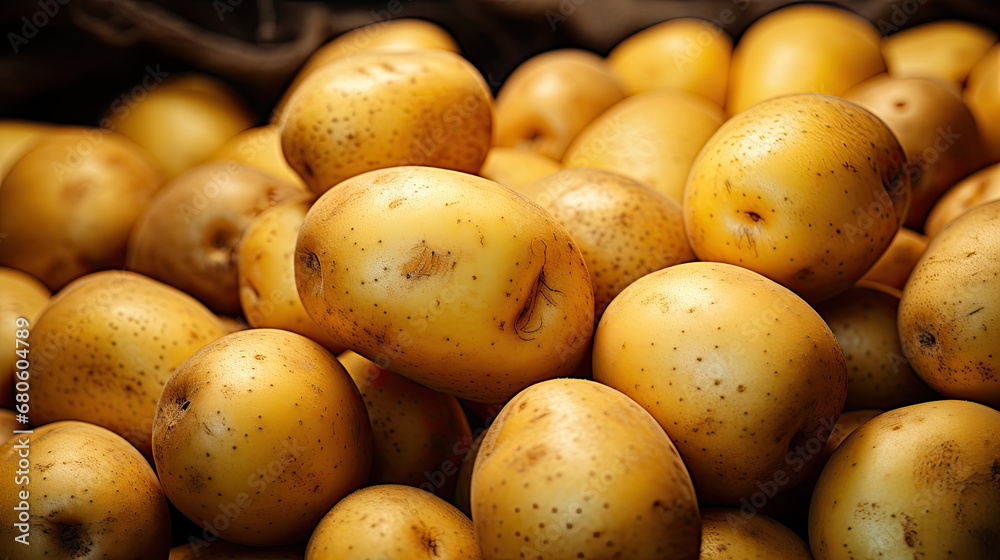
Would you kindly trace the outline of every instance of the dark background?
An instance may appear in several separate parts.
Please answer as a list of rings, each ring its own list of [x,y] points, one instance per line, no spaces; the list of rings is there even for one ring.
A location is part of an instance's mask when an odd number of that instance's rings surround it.
[[[479,68],[495,91],[517,64],[535,54],[558,47],[582,47],[605,55],[616,43],[640,29],[676,17],[697,17],[718,22],[736,39],[758,17],[792,2],[767,0],[399,0],[320,2],[261,0],[0,0],[0,118],[20,118],[70,124],[95,125],[110,101],[139,82],[150,64],[172,74],[188,70],[201,70],[223,78],[245,96],[263,123],[275,102],[310,52],[337,34],[372,21],[394,18],[423,18],[440,24],[455,37],[465,56]],[[1000,31],[1000,1],[877,0],[837,2],[876,23],[883,35],[930,21],[950,18],[971,21]]]

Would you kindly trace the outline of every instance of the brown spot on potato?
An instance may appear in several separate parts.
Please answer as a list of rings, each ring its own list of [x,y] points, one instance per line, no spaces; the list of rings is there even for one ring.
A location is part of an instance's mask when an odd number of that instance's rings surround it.
[[[411,250],[415,253],[412,259],[403,265],[401,274],[407,278],[431,276],[450,269],[451,268],[446,266],[452,262],[449,255],[444,255],[431,249],[424,243],[419,243]]]

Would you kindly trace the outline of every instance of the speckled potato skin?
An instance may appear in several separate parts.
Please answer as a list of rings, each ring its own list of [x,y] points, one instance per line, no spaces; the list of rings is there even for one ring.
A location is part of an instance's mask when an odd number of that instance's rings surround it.
[[[119,436],[101,427],[77,421],[63,421],[34,428],[34,434],[14,436],[0,446],[0,484],[5,506],[0,511],[0,556],[25,560],[61,558],[99,558],[105,560],[167,560],[170,546],[171,523],[167,500],[152,468],[137,450]],[[13,539],[22,533],[12,524],[21,522],[14,508],[20,501],[21,491],[28,491],[29,525],[28,547]],[[28,440],[28,479],[24,485],[16,473],[23,455],[22,439]]]
[[[685,234],[682,209],[678,202],[638,182],[618,174],[592,168],[574,168],[553,174],[536,182],[529,188],[537,193],[534,199],[558,221],[573,236],[583,253],[594,289],[596,312],[598,317],[614,297],[635,280],[651,272],[695,259]]]
[[[682,198],[687,175],[700,149],[725,120],[720,107],[697,95],[674,91],[651,91],[630,96],[610,108],[589,124],[572,142],[563,157],[562,163],[566,168],[589,167],[615,172],[634,179],[679,202]]]
[[[741,498],[749,500],[764,486],[781,492],[800,482],[817,456],[807,451],[810,440],[825,441],[845,403],[847,376],[843,353],[828,326],[806,302],[780,285],[746,269],[724,263],[683,263],[645,276],[627,287],[608,307],[595,334],[593,356],[594,379],[624,392],[652,414],[673,440],[689,469],[702,504],[739,506]]]
[[[504,407],[481,441],[472,476],[471,491],[472,516],[485,559],[530,558],[552,559],[573,558],[697,558],[700,528],[698,508],[691,479],[675,448],[652,417],[622,393],[588,380],[558,379],[538,383],[522,391]]]
[[[23,357],[17,354],[17,350],[27,350],[30,357],[30,346],[18,346],[16,332],[20,330],[17,326],[17,319],[24,316],[29,322],[29,331],[35,320],[50,298],[50,292],[43,284],[33,277],[21,271],[0,266],[0,346],[0,400],[0,407],[14,407],[15,364]],[[24,337],[24,343],[29,341]]]
[[[310,538],[306,553],[306,560],[358,560],[381,559],[415,560],[429,558],[444,560],[478,560],[482,559],[476,534],[471,521],[451,504],[423,490],[404,485],[382,484],[358,490],[337,503],[322,520]]]
[[[898,326],[903,352],[918,375],[940,394],[950,398],[967,399],[1000,408],[1000,272],[1000,201],[994,201],[967,212],[943,229],[934,237],[906,283],[899,306]]]
[[[972,68],[997,40],[997,34],[985,27],[964,21],[946,20],[921,24],[892,34],[882,42],[882,51],[889,74],[894,77],[915,77],[934,78],[947,84],[958,92]]]
[[[1000,200],[1000,163],[983,169],[962,180],[949,189],[938,201],[929,213],[924,225],[924,233],[931,237],[935,236],[940,230],[960,216],[971,209],[991,201]]]
[[[262,211],[282,201],[308,197],[307,191],[298,186],[287,183],[248,166],[229,161],[207,163],[191,169],[164,185],[137,221],[129,239],[126,267],[174,286],[196,297],[214,311],[228,315],[238,315],[240,311],[236,252],[244,231]]]
[[[312,201],[287,200],[263,211],[250,223],[240,240],[236,254],[240,303],[248,324],[255,328],[277,328],[295,332],[316,341],[335,354],[345,351],[345,346],[333,338],[307,314],[298,295],[295,279],[295,248],[300,228]]]
[[[546,212],[513,191],[480,177],[436,168],[400,167],[367,173],[349,180],[330,190],[312,206],[302,227],[296,250],[296,282],[305,310],[335,338],[367,358],[436,391],[480,402],[503,402],[531,383],[568,374],[575,369],[588,348],[593,326],[594,296],[582,254],[568,233]]]
[[[876,262],[861,278],[861,282],[874,282],[886,285],[896,289],[901,290],[917,262],[928,245],[930,238],[909,228],[902,227]]]
[[[452,500],[459,469],[472,436],[468,421],[457,399],[431,390],[377,365],[352,351],[347,351],[337,357],[353,379],[363,398],[372,427],[374,456],[369,484],[405,484],[423,489],[446,500]]]
[[[254,546],[276,546],[304,541],[331,506],[369,479],[372,454],[372,434],[364,404],[354,384],[335,357],[318,344],[297,334],[275,329],[254,329],[230,334],[203,348],[180,366],[164,388],[153,423],[153,457],[166,494],[183,514],[200,525],[212,524],[227,541]]]
[[[423,165],[476,173],[481,167],[491,143],[493,122],[493,98],[483,78],[470,63],[455,53],[441,50],[423,50],[408,52],[367,51],[332,62],[318,69],[305,79],[289,100],[280,122],[282,149],[286,159],[314,193],[321,194],[342,181],[368,171],[400,165]]]
[[[585,126],[609,107],[624,98],[626,94],[618,80],[599,55],[579,49],[558,49],[537,55],[520,64],[506,80],[497,95],[495,146],[527,148],[549,158],[560,160],[571,142]]]
[[[845,357],[848,373],[846,410],[871,408],[890,409],[935,399],[936,395],[913,371],[903,355],[897,328],[898,296],[876,288],[866,286],[853,288],[816,306],[816,310],[826,322],[836,337]]]
[[[170,550],[169,560],[304,560],[305,546],[301,544],[277,547],[256,547],[233,544],[219,539],[211,541],[196,538],[193,542],[176,546]]]
[[[860,558],[997,558],[1000,539],[1000,477],[1000,411],[966,401],[939,401],[919,404],[887,412],[862,425],[841,444],[823,470],[813,496],[809,514],[809,539],[815,560],[844,560]]]
[[[748,519],[742,517],[737,509],[712,508],[702,510],[702,535],[700,560],[813,560],[808,548],[799,536],[780,523],[764,515],[759,514]]]
[[[103,271],[80,278],[59,292],[32,325],[30,339],[31,357],[31,418],[39,424],[60,420],[82,420],[102,426],[122,436],[149,457],[153,415],[162,389],[174,370],[195,351],[226,333],[214,315],[195,299],[180,291],[138,274],[125,271]]]
[[[562,169],[562,165],[557,161],[526,148],[492,147],[488,153],[478,175],[524,194],[523,187],[531,182]]]
[[[0,265],[19,269],[34,276],[52,290],[57,290],[76,278],[98,270],[119,268],[124,264],[126,244],[130,230],[162,183],[162,178],[145,153],[135,144],[123,136],[94,128],[60,128],[28,150],[12,169],[6,170],[0,194]]]
[[[692,167],[684,195],[685,226],[694,252],[701,260],[725,262],[749,268],[785,286],[813,304],[848,289],[879,259],[902,224],[910,200],[910,180],[904,168],[905,155],[889,128],[867,111],[836,97],[816,94],[800,94],[765,101],[729,119],[706,144]]]

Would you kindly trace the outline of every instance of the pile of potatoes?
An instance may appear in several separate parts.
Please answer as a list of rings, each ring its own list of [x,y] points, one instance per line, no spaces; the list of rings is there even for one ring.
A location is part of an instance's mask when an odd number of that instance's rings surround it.
[[[622,41],[605,56],[573,49],[545,52],[522,63],[494,94],[446,31],[429,22],[400,19],[350,31],[313,54],[263,125],[230,88],[206,75],[172,75],[151,82],[140,98],[115,101],[97,128],[0,121],[0,404],[5,443],[0,446],[0,556],[16,558],[302,559],[433,558],[491,559],[1000,558],[1000,47],[995,33],[973,24],[945,20],[882,37],[873,23],[829,5],[795,5],[760,18],[736,44],[713,23],[687,18],[660,23]]]

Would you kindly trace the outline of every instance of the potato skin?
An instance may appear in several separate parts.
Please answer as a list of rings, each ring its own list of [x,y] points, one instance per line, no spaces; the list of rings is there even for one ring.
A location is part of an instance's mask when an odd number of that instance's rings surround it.
[[[1000,162],[1000,43],[993,46],[987,53],[980,58],[969,74],[963,96],[966,103],[974,115],[984,139],[985,147],[990,162]]]
[[[33,326],[36,319],[49,300],[51,295],[48,289],[34,277],[15,269],[0,267],[0,346],[0,400],[0,407],[14,407],[15,364],[22,358],[15,352],[26,349],[30,351],[30,347],[18,346],[16,339],[17,326],[16,322],[19,317],[25,317],[29,322],[29,326]]]
[[[477,175],[503,185],[527,196],[522,187],[532,182],[562,169],[561,164],[557,161],[525,148],[497,147],[491,147]]]
[[[933,237],[947,225],[966,212],[985,203],[1000,199],[1000,163],[985,168],[963,179],[947,190],[931,210],[924,225],[924,233],[928,236]]]
[[[85,422],[62,421],[34,428],[34,434],[16,436],[0,445],[0,487],[5,505],[0,511],[0,556],[26,560],[57,558],[99,558],[109,560],[167,560],[170,546],[171,524],[167,500],[152,468],[137,450],[121,437],[106,429]],[[29,491],[30,530],[28,547],[15,542],[17,514],[13,509],[20,491]],[[19,485],[14,476],[24,448],[16,448],[24,438],[28,440],[29,482]]]
[[[364,560],[380,558],[399,560],[420,560],[431,557],[442,560],[480,560],[482,556],[476,534],[471,521],[453,506],[426,491],[404,485],[382,484],[360,489],[341,500],[326,514],[309,539],[305,560]]]
[[[997,34],[986,28],[969,22],[953,20],[942,20],[918,25],[893,34],[882,41],[882,51],[889,74],[894,77],[917,77],[937,79],[956,90],[960,90],[969,73],[978,60],[997,42]]]
[[[997,558],[1000,533],[996,520],[1000,518],[1000,411],[971,402],[954,400],[923,403],[886,412],[862,425],[841,444],[823,470],[812,499],[809,516],[811,550],[816,560],[847,560],[853,558]]]
[[[760,513],[746,520],[740,516],[739,510],[719,508],[702,509],[702,535],[700,560],[813,560],[808,548],[799,536],[780,523]]]
[[[896,289],[901,290],[917,262],[929,243],[928,235],[921,234],[909,228],[902,227],[876,262],[862,277],[858,282],[874,282],[886,285]]]

